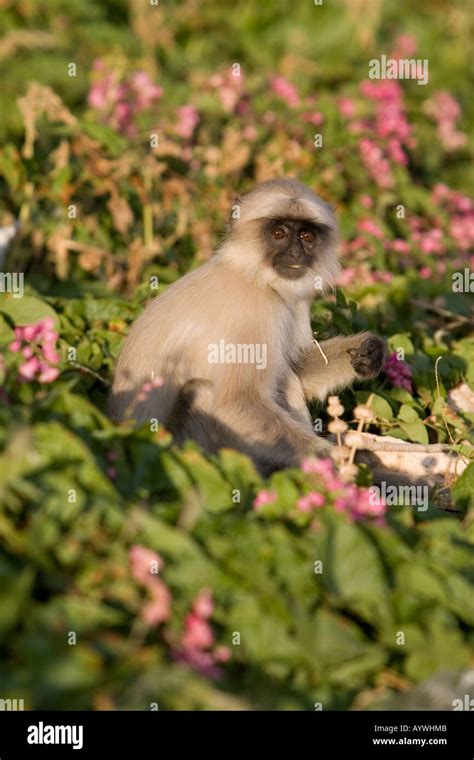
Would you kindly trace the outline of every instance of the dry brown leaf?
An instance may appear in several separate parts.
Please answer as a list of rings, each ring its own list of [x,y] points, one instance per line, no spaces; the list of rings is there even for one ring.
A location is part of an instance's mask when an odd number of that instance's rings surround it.
[[[110,197],[107,203],[107,206],[111,213],[115,227],[119,233],[124,234],[128,231],[134,220],[133,213],[126,199],[118,193],[117,189],[113,183],[110,183],[106,186],[110,193]]]
[[[26,158],[31,158],[34,153],[34,143],[38,136],[36,128],[36,123],[41,114],[46,114],[51,121],[59,121],[73,127],[77,122],[76,119],[63,103],[57,94],[50,87],[34,82],[30,82],[26,94],[22,97],[18,98],[17,102],[23,118],[25,129],[25,141],[22,150],[22,155]]]

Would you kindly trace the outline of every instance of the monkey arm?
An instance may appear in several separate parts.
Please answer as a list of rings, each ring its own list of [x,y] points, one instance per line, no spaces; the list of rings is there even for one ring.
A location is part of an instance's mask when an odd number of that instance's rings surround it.
[[[380,372],[385,360],[385,344],[381,339],[367,332],[363,332],[352,336],[339,336],[320,343],[320,347],[314,342],[302,351],[296,363],[295,371],[301,382],[306,399],[313,399],[324,400],[328,393],[346,387],[356,379],[366,379],[374,377]],[[326,364],[322,351],[327,359]]]

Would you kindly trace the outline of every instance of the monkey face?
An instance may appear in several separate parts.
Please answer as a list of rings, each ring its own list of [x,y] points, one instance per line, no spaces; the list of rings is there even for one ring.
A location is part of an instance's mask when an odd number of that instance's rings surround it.
[[[318,250],[324,235],[324,225],[317,225],[307,220],[301,219],[273,219],[265,227],[264,234],[266,245],[266,261],[277,273],[280,277],[291,280],[298,280],[305,276],[317,260]]]

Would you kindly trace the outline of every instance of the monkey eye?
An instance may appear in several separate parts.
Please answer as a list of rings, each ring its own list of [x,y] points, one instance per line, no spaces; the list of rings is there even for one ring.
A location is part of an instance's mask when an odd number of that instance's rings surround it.
[[[310,229],[305,229],[307,230],[302,230],[299,234],[299,238],[304,241],[304,242],[309,243],[313,242],[315,238],[315,233],[314,231]]]
[[[271,230],[271,234],[274,239],[279,240],[283,239],[286,235],[286,230],[282,227],[276,227]]]

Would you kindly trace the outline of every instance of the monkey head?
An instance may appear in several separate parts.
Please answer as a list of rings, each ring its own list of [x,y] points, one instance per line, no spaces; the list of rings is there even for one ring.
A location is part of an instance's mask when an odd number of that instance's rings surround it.
[[[237,201],[229,227],[229,235],[221,250],[226,258],[254,281],[272,288],[287,300],[297,300],[301,297],[314,297],[315,291],[330,287],[335,281],[339,272],[338,254],[337,250],[338,236],[337,224],[331,207],[308,188],[295,180],[277,179],[260,184]]]
[[[304,218],[290,218],[280,219],[271,220],[263,226],[263,236],[266,248],[265,256],[267,265],[273,268],[278,275],[284,279],[295,280],[306,276],[311,269],[317,264],[318,255],[322,254],[322,244],[328,232],[326,225],[316,224]]]

